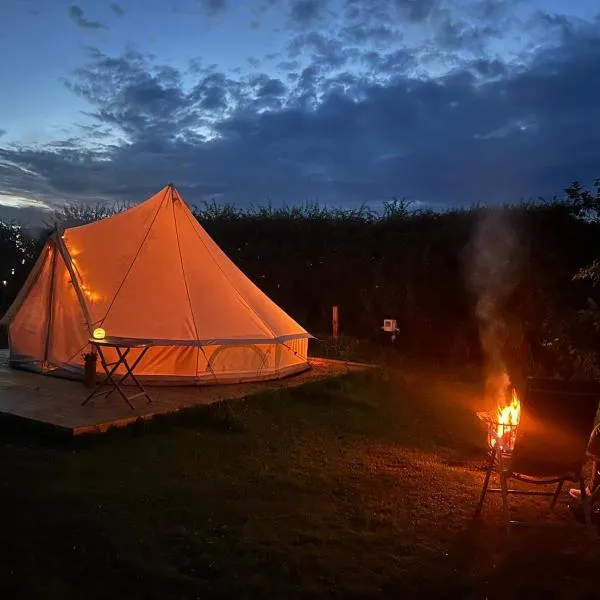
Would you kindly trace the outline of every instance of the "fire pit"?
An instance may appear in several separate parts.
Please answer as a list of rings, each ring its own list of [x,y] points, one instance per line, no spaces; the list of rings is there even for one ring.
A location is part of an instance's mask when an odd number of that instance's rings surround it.
[[[521,414],[521,403],[516,389],[511,383],[507,374],[503,374],[498,385],[494,386],[492,396],[495,406],[490,412],[477,412],[477,417],[486,424],[488,432],[487,437],[489,449],[493,450],[497,445],[502,452],[508,453],[513,450]]]
[[[571,481],[579,484],[586,525],[591,529],[589,498],[586,494],[582,470],[587,458],[586,453],[589,437],[593,429],[600,398],[600,386],[595,382],[587,382],[529,378],[522,402],[508,377],[504,376],[495,393],[496,407],[490,412],[478,413],[479,418],[486,423],[488,434],[489,460],[483,487],[476,515],[481,511],[487,492],[501,493],[507,529],[521,522],[510,520],[508,496],[512,494],[544,496],[552,497],[551,509],[555,506],[565,481]],[[555,485],[555,491],[539,491],[528,489],[509,489],[507,482],[511,479],[538,485]],[[500,480],[500,488],[489,488],[492,472],[497,470]]]

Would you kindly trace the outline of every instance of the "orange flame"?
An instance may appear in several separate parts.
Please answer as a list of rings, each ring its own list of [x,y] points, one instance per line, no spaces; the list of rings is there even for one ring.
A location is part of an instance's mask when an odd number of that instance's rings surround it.
[[[503,450],[511,451],[514,446],[518,426],[520,421],[521,405],[516,390],[512,387],[511,394],[511,402],[504,406],[498,405],[497,410],[497,417],[493,426],[494,430],[489,437],[489,445],[493,449],[498,441]]]

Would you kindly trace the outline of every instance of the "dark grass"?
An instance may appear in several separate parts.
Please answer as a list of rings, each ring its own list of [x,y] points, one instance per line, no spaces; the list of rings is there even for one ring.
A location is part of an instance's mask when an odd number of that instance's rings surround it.
[[[475,525],[471,519],[483,476],[484,434],[473,412],[477,405],[479,386],[422,373],[412,377],[380,372],[353,376],[231,402],[170,419],[76,441],[41,440],[24,431],[4,435],[0,456],[0,493],[3,520],[0,550],[0,598],[150,598],[412,598],[597,597],[600,548],[587,540],[563,506],[554,519],[565,523],[561,530],[524,531],[508,542],[500,525],[501,513],[494,500],[486,507],[483,520]],[[518,500],[522,517],[545,516],[542,502]]]

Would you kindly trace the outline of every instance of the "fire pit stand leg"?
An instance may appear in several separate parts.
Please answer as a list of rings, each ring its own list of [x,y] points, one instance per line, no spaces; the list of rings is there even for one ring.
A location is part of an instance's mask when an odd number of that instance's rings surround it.
[[[557,501],[563,488],[564,480],[561,480],[558,484],[556,490],[552,499],[551,506],[550,505],[551,510],[554,510]]]
[[[488,464],[483,486],[478,505],[475,512],[475,517],[478,517],[482,509],[488,489],[490,480],[495,462],[497,449],[495,446],[490,453],[490,458]]]

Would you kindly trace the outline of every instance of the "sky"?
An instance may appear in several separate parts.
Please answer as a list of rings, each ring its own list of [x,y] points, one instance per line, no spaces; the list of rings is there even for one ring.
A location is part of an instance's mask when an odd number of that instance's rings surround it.
[[[375,208],[391,198],[407,198],[420,206],[439,208],[561,195],[564,187],[577,178],[587,184],[600,175],[600,10],[597,0],[323,0],[80,0],[1,0],[0,21],[0,218],[35,219],[42,211],[67,203],[140,202],[172,181],[190,204],[214,201],[242,206],[318,203],[351,208],[366,204]]]

